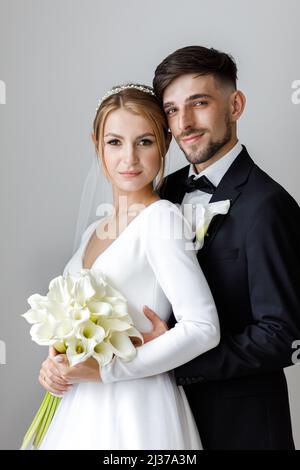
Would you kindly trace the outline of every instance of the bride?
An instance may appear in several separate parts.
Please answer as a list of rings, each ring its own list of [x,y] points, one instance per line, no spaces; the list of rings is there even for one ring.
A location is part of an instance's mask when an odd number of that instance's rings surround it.
[[[177,207],[166,200],[161,200],[153,187],[156,176],[161,183],[164,171],[164,160],[170,141],[166,119],[151,87],[132,84],[113,88],[100,101],[93,127],[93,140],[104,172],[113,187],[114,210],[111,216],[91,224],[82,235],[80,246],[66,266],[63,274],[74,273],[83,268],[101,270],[112,285],[125,296],[135,326],[146,336],[153,326],[143,311],[145,304],[158,313],[162,320],[167,321],[173,311],[177,321],[176,326],[152,341],[146,342],[137,348],[137,356],[128,363],[115,356],[112,362],[101,369],[93,357],[74,367],[69,367],[65,355],[54,356],[53,349],[42,366],[39,381],[46,390],[63,397],[40,449],[166,449],[193,450],[202,448],[198,432],[182,387],[176,385],[172,370],[216,346],[219,341],[219,325],[215,304],[191,244],[191,228]]]

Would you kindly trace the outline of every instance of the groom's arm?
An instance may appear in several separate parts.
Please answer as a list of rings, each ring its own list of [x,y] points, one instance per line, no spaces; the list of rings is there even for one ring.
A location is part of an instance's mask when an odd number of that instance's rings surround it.
[[[175,374],[180,384],[210,380],[218,380],[279,370],[292,364],[293,342],[300,339],[300,245],[299,241],[300,209],[296,203],[287,193],[283,192],[272,196],[263,206],[250,225],[246,241],[246,252],[248,267],[248,286],[253,318],[253,322],[237,335],[225,331],[221,332],[221,340],[218,346],[176,369]]]
[[[179,383],[184,384],[210,380],[220,380],[278,370],[290,365],[293,352],[293,342],[300,339],[300,246],[298,228],[300,224],[300,208],[286,192],[273,196],[270,200],[265,202],[261,210],[251,222],[246,242],[246,251],[248,267],[249,293],[252,308],[253,320],[240,334],[222,331],[220,345],[174,370]],[[152,313],[151,320],[154,326],[151,339],[150,334],[148,340],[154,339],[158,331],[163,329],[160,318]],[[174,326],[171,318],[168,327]]]

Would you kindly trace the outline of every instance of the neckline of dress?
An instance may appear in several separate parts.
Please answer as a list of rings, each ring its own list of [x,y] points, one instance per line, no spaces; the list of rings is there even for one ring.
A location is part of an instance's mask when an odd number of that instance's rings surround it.
[[[100,222],[96,221],[98,222],[94,230],[92,230],[91,234],[88,238],[81,251],[80,258],[81,269],[92,269],[97,261],[108,251],[109,251],[114,244],[126,233],[129,228],[135,221],[139,219],[142,214],[143,214],[150,208],[158,203],[162,202],[163,201],[167,201],[164,199],[158,199],[147,206],[129,223],[119,235],[119,236],[114,239],[108,246],[108,247],[99,254],[95,259],[92,264],[89,268],[83,268],[85,256],[87,248],[94,234],[97,230],[99,224],[103,222],[103,218]]]

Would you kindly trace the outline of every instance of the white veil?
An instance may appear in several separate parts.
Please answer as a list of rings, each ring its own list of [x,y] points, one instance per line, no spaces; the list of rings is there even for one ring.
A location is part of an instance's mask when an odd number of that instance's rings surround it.
[[[99,159],[95,154],[83,186],[80,202],[76,225],[75,235],[73,245],[73,254],[78,249],[82,235],[88,226],[99,217],[99,219],[108,215],[111,213],[113,200],[112,189],[111,185],[105,177],[101,168]]]

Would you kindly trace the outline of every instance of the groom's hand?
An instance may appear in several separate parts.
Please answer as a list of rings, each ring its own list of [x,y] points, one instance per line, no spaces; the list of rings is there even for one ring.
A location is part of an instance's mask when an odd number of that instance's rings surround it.
[[[161,318],[153,311],[148,307],[144,305],[143,311],[145,315],[151,322],[153,326],[153,330],[151,332],[143,333],[142,334],[144,341],[144,343],[146,343],[154,339],[155,339],[163,334],[167,331],[168,331],[168,327],[165,321],[161,320]]]

